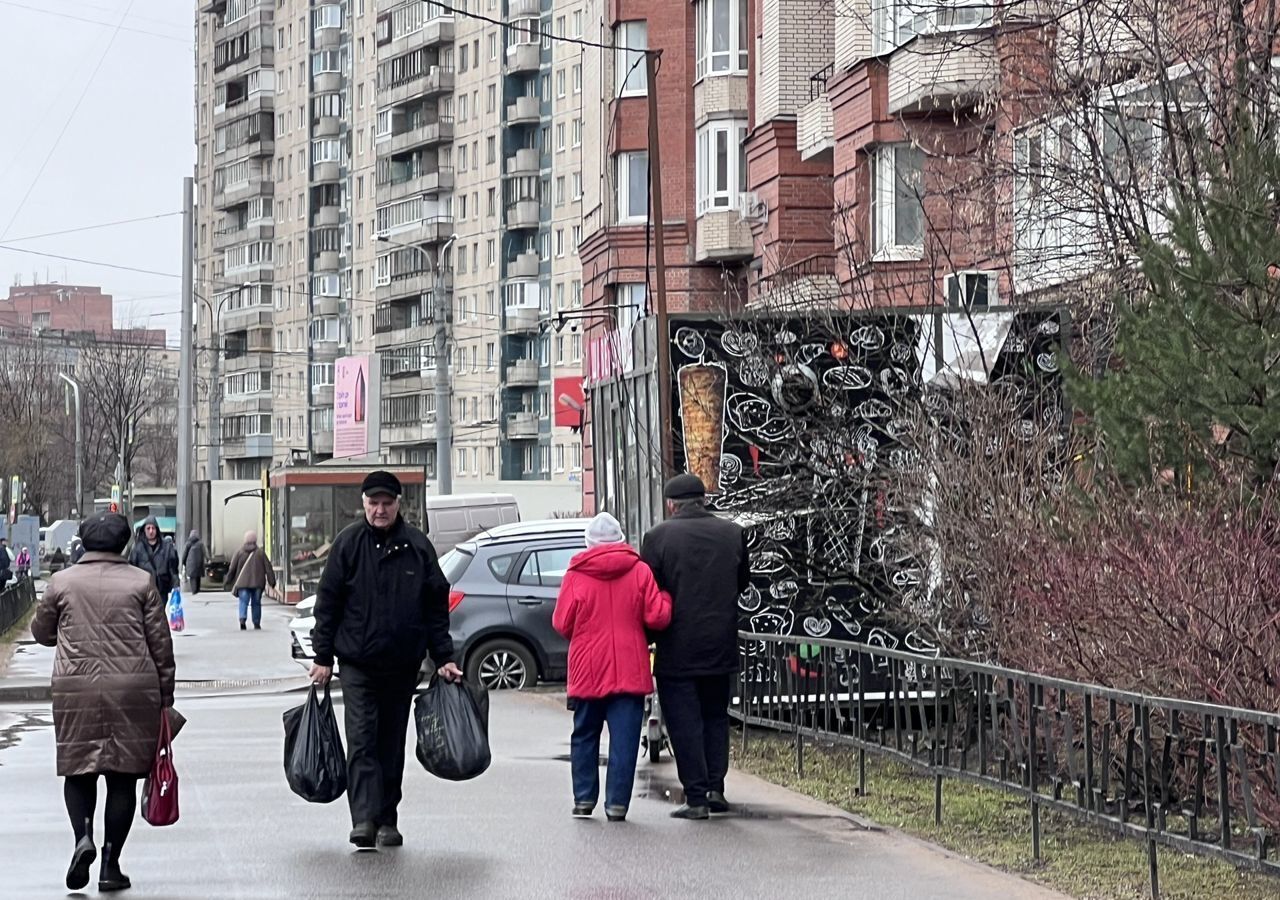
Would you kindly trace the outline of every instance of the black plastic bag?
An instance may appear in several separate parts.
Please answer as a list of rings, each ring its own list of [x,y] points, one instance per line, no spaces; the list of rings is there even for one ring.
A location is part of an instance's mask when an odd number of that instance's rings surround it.
[[[445,780],[462,781],[474,778],[486,771],[492,761],[488,738],[488,696],[485,687],[464,681],[451,683],[434,676],[426,689],[415,698],[415,721],[417,733],[417,758],[428,772]]]
[[[284,768],[290,788],[309,803],[330,803],[343,795],[347,786],[347,770],[345,754],[327,684],[321,700],[313,683],[304,704],[286,711],[283,716],[285,734],[284,751]]]

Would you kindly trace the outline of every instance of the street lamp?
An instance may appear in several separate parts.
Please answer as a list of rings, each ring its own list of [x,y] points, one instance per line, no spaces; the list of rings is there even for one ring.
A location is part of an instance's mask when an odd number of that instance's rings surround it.
[[[67,384],[73,392],[75,405],[75,442],[76,500],[72,518],[80,518],[84,498],[83,481],[82,415],[81,410],[81,388],[77,381],[64,373],[58,372],[59,378]]]
[[[452,432],[450,399],[448,331],[450,304],[445,295],[444,264],[445,254],[458,237],[454,233],[441,246],[434,259],[422,245],[397,243],[384,235],[378,235],[377,240],[394,246],[418,251],[427,261],[433,273],[435,288],[434,310],[435,326],[434,336],[435,364],[434,392],[436,411],[436,465],[438,494],[444,496],[452,493]]]

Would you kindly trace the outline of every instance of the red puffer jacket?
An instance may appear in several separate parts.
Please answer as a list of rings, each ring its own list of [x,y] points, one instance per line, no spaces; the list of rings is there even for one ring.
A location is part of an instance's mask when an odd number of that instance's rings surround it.
[[[671,622],[671,597],[659,590],[650,569],[629,545],[603,544],[574,556],[560,588],[552,625],[570,641],[567,692],[574,699],[596,699],[615,694],[648,695],[653,687],[646,629],[662,630]]]

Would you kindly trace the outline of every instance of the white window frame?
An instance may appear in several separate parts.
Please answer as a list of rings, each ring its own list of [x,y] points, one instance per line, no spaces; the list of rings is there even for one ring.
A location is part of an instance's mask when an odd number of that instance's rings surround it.
[[[881,144],[872,151],[870,163],[872,193],[871,212],[872,216],[873,258],[877,260],[917,260],[923,257],[923,243],[926,225],[923,207],[923,175],[924,157],[922,151],[908,143]],[[919,179],[921,183],[915,187],[920,208],[920,242],[900,243],[896,240],[900,213],[897,208],[898,190],[904,185],[903,176],[898,170],[898,157],[900,153],[911,153],[917,155],[920,161]]]
[[[647,21],[643,20],[619,22],[614,31],[614,45],[618,48],[614,52],[614,80],[615,96],[620,97],[645,96],[647,92],[647,68],[644,61],[645,55],[641,50],[648,49],[647,38]],[[631,50],[623,48],[637,48]]]
[[[871,0],[871,52],[874,57],[892,52],[917,37],[971,30],[990,26],[993,16],[994,0]]]
[[[729,211],[739,208],[739,195],[745,191],[746,183],[745,145],[747,134],[747,124],[745,120],[724,119],[711,121],[696,131],[696,215],[701,216],[711,212]],[[722,139],[726,142],[725,171],[720,173],[718,143]],[[722,173],[724,186],[720,187]]]
[[[748,59],[751,41],[747,26],[747,0],[699,0],[695,5],[696,28],[695,39],[695,82],[706,77],[746,74],[748,67]],[[724,14],[723,26],[727,33],[722,35],[722,41],[717,41],[715,22],[716,14]]]
[[[647,222],[649,213],[648,162],[648,151],[619,152],[615,157],[616,205],[618,224],[633,224]],[[633,209],[631,204],[630,187],[633,170],[638,168],[637,176],[642,178],[645,188],[642,209]]]

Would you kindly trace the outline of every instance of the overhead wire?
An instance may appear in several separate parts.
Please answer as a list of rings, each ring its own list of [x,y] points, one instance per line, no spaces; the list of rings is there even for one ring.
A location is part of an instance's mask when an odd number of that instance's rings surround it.
[[[182,210],[173,212],[158,214],[77,227],[27,236],[5,239],[5,244],[10,244],[66,235],[150,221],[182,215]]]
[[[0,0],[0,5],[6,6],[80,22],[105,27],[113,27],[111,23],[50,9],[19,3],[14,0]],[[119,31],[140,34],[180,43],[191,45],[192,39],[129,26],[117,26]],[[121,21],[131,17],[126,13]],[[149,19],[145,21],[159,21]],[[174,24],[174,28],[180,27]]]

